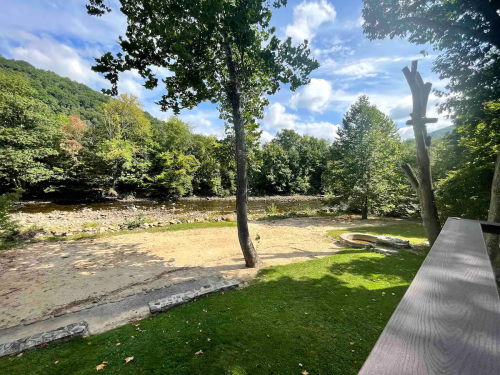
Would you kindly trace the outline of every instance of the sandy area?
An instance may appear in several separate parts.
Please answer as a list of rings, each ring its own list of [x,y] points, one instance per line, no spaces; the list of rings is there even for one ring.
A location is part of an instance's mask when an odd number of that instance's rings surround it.
[[[256,269],[245,269],[242,254],[238,244],[236,227],[226,228],[208,228],[155,233],[136,233],[90,240],[32,244],[22,249],[14,249],[0,253],[0,329],[35,320],[43,319],[70,311],[76,311],[97,304],[120,300],[127,296],[191,279],[211,275],[218,275],[246,280],[256,275]],[[317,217],[313,218],[301,218],[273,221],[251,222],[250,227],[252,238],[259,236],[261,240],[255,241],[263,266],[293,263],[333,254],[339,249],[326,235],[328,229],[366,225],[381,225],[381,220],[364,221],[334,218]],[[394,220],[382,220],[386,224]]]

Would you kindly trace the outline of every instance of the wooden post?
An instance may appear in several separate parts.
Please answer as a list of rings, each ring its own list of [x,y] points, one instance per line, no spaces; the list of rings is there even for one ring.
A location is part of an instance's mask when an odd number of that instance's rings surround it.
[[[438,119],[428,119],[426,116],[427,104],[432,85],[430,82],[424,83],[420,74],[417,70],[418,61],[412,61],[411,70],[406,67],[402,70],[408,83],[412,94],[413,111],[410,115],[411,119],[406,123],[413,126],[416,145],[418,173],[416,178],[408,165],[402,166],[416,192],[420,203],[421,215],[430,245],[433,245],[441,230],[441,226],[435,202],[435,198],[432,183],[429,152],[430,143],[430,137],[427,133],[426,123],[436,123]]]

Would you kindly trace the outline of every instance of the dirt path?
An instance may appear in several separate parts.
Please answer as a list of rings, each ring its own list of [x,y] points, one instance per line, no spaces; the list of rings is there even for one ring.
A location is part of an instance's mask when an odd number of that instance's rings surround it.
[[[244,280],[255,276],[256,270],[246,269],[238,242],[236,228],[210,228],[152,233],[137,233],[91,240],[33,244],[23,249],[14,249],[0,253],[0,329],[88,307],[107,302],[120,300],[124,297],[202,276],[220,275]],[[332,254],[339,249],[325,236],[329,229],[358,226],[362,223],[358,221],[316,217],[250,223],[252,238],[260,237],[256,244],[264,266],[292,263]],[[362,225],[381,225],[381,220],[370,220]],[[384,219],[384,223],[393,222]]]

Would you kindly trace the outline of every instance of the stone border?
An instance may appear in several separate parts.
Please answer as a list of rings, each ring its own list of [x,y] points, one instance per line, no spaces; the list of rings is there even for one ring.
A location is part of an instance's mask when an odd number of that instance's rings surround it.
[[[224,291],[236,288],[239,284],[238,280],[228,279],[213,284],[209,284],[198,289],[191,290],[184,293],[175,294],[165,298],[150,302],[149,307],[151,313],[157,313],[168,310],[176,306],[188,303],[198,297],[199,297],[221,291]]]
[[[8,343],[0,344],[0,357],[6,356],[12,354],[16,354],[25,350],[48,343],[54,342],[73,337],[88,335],[88,325],[86,321],[81,321],[83,322],[74,323],[54,330],[36,334],[31,336]]]

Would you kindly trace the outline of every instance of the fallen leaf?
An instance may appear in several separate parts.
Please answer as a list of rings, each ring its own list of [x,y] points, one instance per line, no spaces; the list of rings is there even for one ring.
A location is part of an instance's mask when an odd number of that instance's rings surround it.
[[[23,353],[21,353],[16,356],[18,357],[22,357]]]
[[[54,365],[56,365],[60,362],[58,361],[56,361],[55,360]]]
[[[40,345],[40,348],[43,348],[49,346],[49,344],[48,343],[44,343]]]
[[[305,369],[302,373],[302,375],[307,375],[310,373],[306,370]]]
[[[122,343],[117,343],[116,346],[120,346],[121,344]]]
[[[109,362],[105,361],[100,364],[101,365],[96,366],[96,370],[99,371],[103,369],[104,369],[104,368],[107,364]]]
[[[133,355],[132,357],[127,357],[125,360],[126,363],[128,363],[134,359]]]
[[[91,345],[93,343],[89,342],[88,341],[88,345]]]
[[[203,354],[203,352],[204,351],[200,350],[194,354],[197,355]]]
[[[350,342],[350,345],[354,345],[354,342]]]
[[[209,338],[207,338],[207,341],[211,341],[211,339]]]

